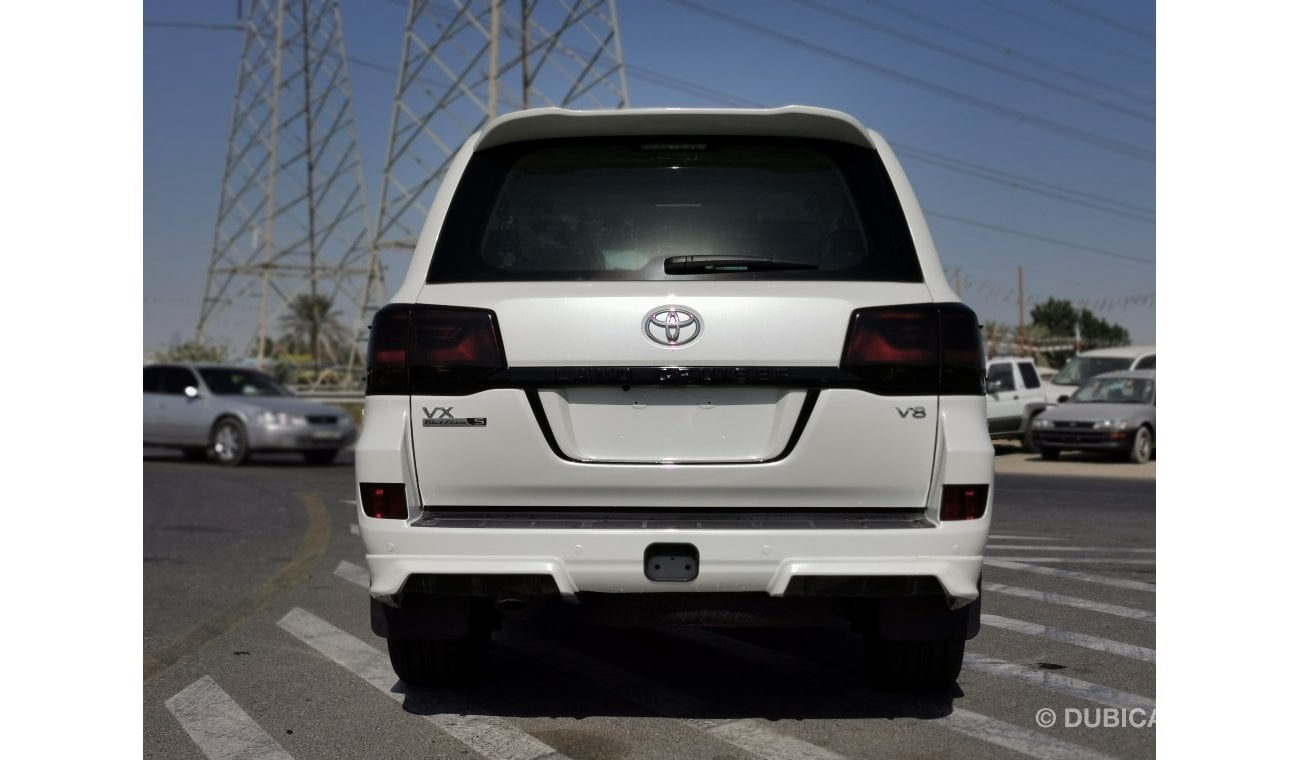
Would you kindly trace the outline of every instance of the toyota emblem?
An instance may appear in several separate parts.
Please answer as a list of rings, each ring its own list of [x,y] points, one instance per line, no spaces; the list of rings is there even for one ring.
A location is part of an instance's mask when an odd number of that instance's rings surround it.
[[[671,348],[677,348],[693,341],[699,336],[702,330],[702,322],[699,316],[691,310],[678,306],[662,306],[651,311],[644,319],[644,333],[653,343]]]

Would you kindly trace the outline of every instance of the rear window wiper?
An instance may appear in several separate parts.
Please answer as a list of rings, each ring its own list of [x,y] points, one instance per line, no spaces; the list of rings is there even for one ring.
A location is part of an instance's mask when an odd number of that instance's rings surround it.
[[[697,273],[800,270],[815,270],[819,268],[816,264],[802,261],[775,259],[771,257],[711,255],[684,255],[668,257],[664,262],[664,270],[666,274],[693,274]]]

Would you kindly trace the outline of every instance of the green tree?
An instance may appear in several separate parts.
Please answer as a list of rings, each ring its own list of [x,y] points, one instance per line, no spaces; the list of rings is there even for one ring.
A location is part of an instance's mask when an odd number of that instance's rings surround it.
[[[280,321],[283,331],[279,344],[281,352],[307,354],[311,356],[313,368],[319,372],[323,357],[336,362],[346,355],[350,339],[347,329],[340,323],[338,312],[334,311],[331,297],[319,294],[303,293],[294,298],[287,304],[288,312],[280,317]]]
[[[149,358],[153,362],[188,362],[221,364],[230,362],[231,352],[228,346],[222,343],[208,342],[201,338],[197,337],[189,340],[182,341],[178,338],[174,338],[166,348],[152,353]]]
[[[1052,298],[1033,307],[1031,314],[1033,327],[1047,338],[1061,340],[1073,340],[1077,323],[1081,339],[1081,350],[1130,344],[1131,340],[1128,330],[1099,318],[1088,309],[1077,309],[1068,301]],[[1052,352],[1045,356],[1049,364],[1059,369],[1069,358],[1069,352]]]

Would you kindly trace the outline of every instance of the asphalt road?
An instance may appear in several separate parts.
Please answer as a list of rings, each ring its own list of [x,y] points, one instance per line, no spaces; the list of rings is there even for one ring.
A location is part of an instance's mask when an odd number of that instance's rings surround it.
[[[871,691],[855,674],[862,661],[858,640],[845,628],[802,630],[675,630],[585,628],[557,622],[509,626],[494,640],[492,672],[484,683],[461,694],[403,688],[389,668],[383,642],[369,632],[363,551],[356,535],[350,458],[330,467],[307,467],[290,458],[262,459],[233,471],[146,449],[144,468],[144,755],[148,758],[347,758],[392,757],[581,758],[1150,757],[1155,755],[1155,729],[1130,725],[1149,721],[1155,699],[1155,467],[1099,462],[1047,462],[1011,449],[999,449],[993,528],[984,580],[984,629],[968,646],[966,667],[953,693],[924,698]]]

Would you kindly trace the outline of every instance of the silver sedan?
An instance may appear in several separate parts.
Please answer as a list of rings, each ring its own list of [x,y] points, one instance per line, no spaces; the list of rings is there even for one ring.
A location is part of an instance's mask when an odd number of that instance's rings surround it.
[[[182,364],[144,366],[144,445],[178,448],[190,459],[210,458],[223,465],[238,466],[253,451],[298,451],[310,464],[327,464],[356,439],[358,432],[348,413],[340,408],[296,397],[265,374],[249,368]]]
[[[1031,433],[1043,459],[1056,459],[1063,450],[1107,451],[1125,456],[1134,463],[1146,463],[1155,453],[1156,409],[1156,383],[1154,370],[1131,370],[1100,374],[1084,382],[1065,403],[1049,409],[1036,417]]]

